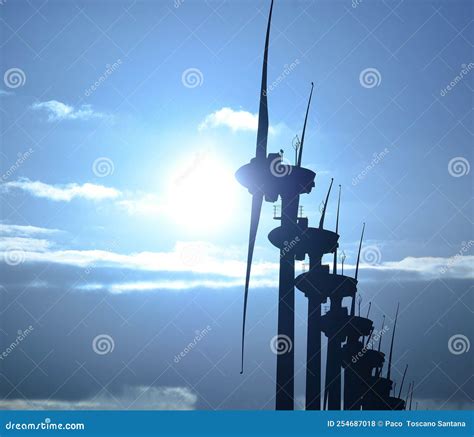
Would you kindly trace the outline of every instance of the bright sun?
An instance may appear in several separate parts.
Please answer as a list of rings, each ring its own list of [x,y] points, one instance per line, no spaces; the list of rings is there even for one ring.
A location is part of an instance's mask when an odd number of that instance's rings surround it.
[[[174,223],[187,229],[195,231],[210,231],[220,229],[231,220],[236,208],[238,192],[238,185],[235,179],[233,170],[222,160],[218,158],[212,153],[203,151],[194,155],[175,170],[171,176],[167,194],[167,200],[168,212]]]

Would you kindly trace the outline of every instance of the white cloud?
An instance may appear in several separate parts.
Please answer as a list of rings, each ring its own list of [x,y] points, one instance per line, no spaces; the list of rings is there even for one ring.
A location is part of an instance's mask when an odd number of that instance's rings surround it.
[[[9,235],[0,238],[0,260],[8,260],[10,250],[21,251],[21,259],[23,263],[50,263],[71,266],[91,271],[97,269],[127,269],[135,271],[190,274],[192,276],[172,278],[160,276],[152,280],[104,283],[90,282],[77,288],[81,290],[93,290],[102,289],[117,293],[136,291],[169,290],[185,290],[199,287],[214,289],[219,289],[242,286],[246,269],[245,250],[238,247],[219,247],[207,242],[197,241],[177,242],[172,251],[156,252],[140,252],[125,254],[109,250],[56,249],[54,242],[43,238],[34,238],[15,235],[13,226]],[[450,257],[407,257],[398,261],[388,261],[377,265],[361,264],[360,268],[370,272],[387,271],[400,272],[400,279],[409,279],[430,280],[439,278],[474,279],[474,255],[468,255]],[[279,263],[261,260],[253,262],[251,286],[255,288],[269,288],[277,286]],[[25,227],[18,226],[18,235],[25,235]],[[354,270],[354,265],[346,265],[346,271]]]
[[[0,234],[7,235],[13,235],[17,237],[24,237],[36,235],[49,235],[57,233],[62,231],[55,229],[47,228],[43,228],[29,225],[23,226],[25,225],[15,225],[0,223]]]
[[[13,250],[18,251],[24,251],[43,252],[50,248],[52,244],[49,240],[33,238],[15,237],[0,237],[0,251],[8,252]]]
[[[235,110],[228,107],[224,107],[210,114],[208,114],[202,123],[197,127],[200,130],[211,128],[225,127],[230,128],[233,132],[240,131],[245,131],[256,132],[258,125],[258,115],[244,110]],[[276,134],[281,126],[275,127],[270,125],[269,132],[271,134]]]
[[[48,116],[48,121],[71,120],[86,120],[94,118],[102,118],[106,115],[104,114],[93,110],[91,106],[85,104],[77,108],[55,100],[48,101],[35,103],[30,107],[34,110],[38,110],[45,111]]]
[[[51,185],[38,181],[31,181],[27,179],[22,179],[5,183],[1,186],[3,190],[18,189],[25,191],[36,197],[45,198],[55,201],[64,201],[68,202],[77,197],[90,200],[114,199],[121,195],[120,191],[112,188],[90,183],[85,183],[81,185],[76,183],[71,183],[63,185]]]
[[[0,90],[0,96],[4,95],[3,96],[13,95],[13,93],[12,92],[1,89]]]
[[[67,265],[83,268],[116,268],[158,272],[185,272],[205,275],[213,274],[241,281],[244,276],[246,263],[243,259],[236,259],[234,250],[228,251],[224,248],[219,248],[208,243],[198,242],[178,242],[171,252],[141,252],[129,254],[120,254],[115,252],[103,250],[56,250],[44,251],[42,244],[33,245],[29,248],[21,245],[23,249],[22,258],[23,262],[40,263],[51,263]],[[278,263],[256,262],[253,267],[253,279],[264,279],[274,276],[278,270]],[[200,285],[186,280],[185,282],[165,283],[166,288],[177,288],[177,283],[187,288],[193,288]],[[145,286],[131,284],[127,287],[136,289]],[[2,251],[0,246],[0,255],[6,257],[8,253]]]
[[[389,271],[411,273],[418,275],[423,279],[449,278],[464,279],[470,279],[474,278],[474,255],[467,255],[459,256],[449,257],[407,257],[398,261],[389,261],[374,265],[361,263],[360,268],[375,271]],[[349,270],[355,269],[355,265],[345,265],[344,267]]]
[[[217,290],[244,286],[244,278],[242,275],[241,279],[209,280],[202,279],[196,280],[191,279],[179,280],[143,281],[117,283],[109,284],[91,283],[83,285],[77,287],[78,290],[87,291],[106,290],[112,293],[142,292],[163,290],[176,291],[188,290],[197,288],[201,288]],[[278,287],[277,275],[273,275],[273,279],[252,279],[252,288],[274,288]]]
[[[155,216],[160,215],[166,212],[166,208],[162,201],[154,194],[145,194],[141,195],[137,195],[135,198],[130,198],[122,200],[116,201],[117,205],[126,211],[130,215],[134,215]]]
[[[191,410],[195,409],[197,401],[197,396],[188,387],[160,387],[138,386],[128,386],[119,394],[101,393],[93,398],[82,400],[73,401],[45,399],[22,399],[0,400],[0,409],[15,410],[15,409],[22,410],[28,409],[39,410],[94,410],[98,409],[109,410],[123,409],[124,410]]]
[[[57,184],[49,184],[39,181],[32,181],[26,178],[21,179],[0,184],[0,191],[9,192],[16,189],[24,191],[35,197],[44,198],[55,201],[63,201],[68,202],[75,198],[79,198],[93,200],[116,199],[115,205],[126,212],[130,215],[134,215],[155,216],[160,215],[167,211],[167,207],[157,195],[148,193],[137,193],[129,192],[123,193],[119,190],[115,188],[91,183],[77,184],[79,183]],[[0,224],[0,234],[17,234],[21,231],[23,236],[41,233],[50,233],[56,231],[28,226],[20,226]]]

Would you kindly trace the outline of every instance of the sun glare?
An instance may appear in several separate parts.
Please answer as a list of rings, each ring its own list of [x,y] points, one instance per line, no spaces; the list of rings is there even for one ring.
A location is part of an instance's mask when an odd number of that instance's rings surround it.
[[[221,229],[231,220],[236,208],[238,192],[238,185],[234,177],[234,171],[230,166],[210,152],[200,152],[191,157],[176,168],[170,178],[167,197],[168,213],[175,224],[193,231],[209,231]]]

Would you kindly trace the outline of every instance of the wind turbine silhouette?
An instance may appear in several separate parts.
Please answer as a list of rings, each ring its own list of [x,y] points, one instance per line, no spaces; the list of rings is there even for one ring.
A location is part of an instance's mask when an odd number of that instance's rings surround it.
[[[289,410],[294,408],[294,359],[295,285],[308,299],[308,316],[306,378],[306,409],[354,410],[365,409],[406,409],[409,394],[413,397],[413,385],[408,388],[407,401],[390,396],[393,385],[391,374],[394,338],[398,315],[397,307],[390,348],[387,375],[384,379],[381,374],[386,355],[380,351],[382,330],[377,350],[367,347],[374,331],[373,321],[369,319],[371,302],[366,317],[361,317],[360,302],[358,316],[355,311],[359,270],[365,223],[362,227],[354,278],[344,275],[344,256],[341,267],[341,274],[337,273],[337,251],[339,243],[339,218],[341,195],[340,185],[337,205],[336,232],[324,229],[324,223],[333,180],[332,180],[321,211],[321,218],[318,227],[309,227],[307,217],[298,216],[300,194],[311,193],[316,173],[301,166],[306,129],[314,86],[312,82],[300,141],[295,146],[295,166],[283,161],[283,153],[267,153],[269,122],[267,94],[267,75],[269,44],[273,4],[272,0],[269,12],[264,48],[255,157],[236,171],[236,179],[252,194],[252,200],[243,307],[241,351],[241,373],[243,373],[247,308],[253,256],[263,201],[274,202],[281,198],[281,212],[279,218],[275,212],[275,219],[282,220],[280,225],[268,234],[269,241],[280,250],[278,312],[277,359],[276,392],[276,410]],[[328,340],[326,359],[324,395],[322,399],[321,386],[322,367],[321,344],[322,333]],[[309,259],[309,270],[295,278],[295,260],[304,261],[307,255]],[[333,270],[330,274],[330,266],[323,263],[323,255],[333,253]],[[321,306],[329,300],[331,308],[322,315]],[[346,308],[343,304],[345,298],[351,299],[350,308]],[[400,397],[403,386],[404,377],[399,392]],[[361,359],[353,361],[356,356]]]
[[[271,153],[267,155],[267,145],[269,124],[267,94],[267,77],[268,53],[273,2],[272,0],[268,20],[263,61],[256,148],[255,157],[251,159],[250,163],[243,166],[236,172],[236,179],[252,194],[252,201],[245,284],[242,329],[242,344],[241,373],[243,373],[246,318],[251,267],[263,200],[274,203],[281,197],[281,226],[273,231],[269,241],[280,249],[279,299],[278,310],[278,332],[277,343],[284,342],[289,346],[277,354],[276,403],[276,409],[293,409],[294,405],[294,295],[295,249],[286,247],[289,241],[293,241],[299,233],[298,216],[299,196],[312,190],[316,174],[312,171],[301,167],[305,128],[304,127],[296,165],[287,164],[279,153]],[[304,125],[308,119],[309,102]]]

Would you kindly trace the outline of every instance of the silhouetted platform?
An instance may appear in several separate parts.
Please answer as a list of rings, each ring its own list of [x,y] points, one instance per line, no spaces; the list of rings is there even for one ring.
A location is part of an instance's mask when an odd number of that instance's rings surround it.
[[[274,229],[269,233],[268,238],[273,245],[281,249],[291,241],[297,241],[294,250],[296,259],[303,260],[306,253],[311,258],[320,259],[324,254],[333,253],[338,246],[339,235],[332,231],[307,226],[307,218],[298,218],[298,225],[292,228],[288,228],[278,227]]]
[[[314,297],[318,297],[324,300],[329,297],[335,299],[341,299],[345,297],[353,297],[357,290],[357,282],[354,278],[343,275],[329,274],[322,269],[313,269],[303,273],[296,277],[295,282],[296,287],[303,292],[309,298]]]
[[[360,336],[368,336],[373,328],[373,322],[369,319],[361,317],[348,315],[346,307],[336,309],[338,311],[331,310],[321,317],[321,327],[326,336],[331,337],[336,335],[342,337],[353,336],[355,332]]]

